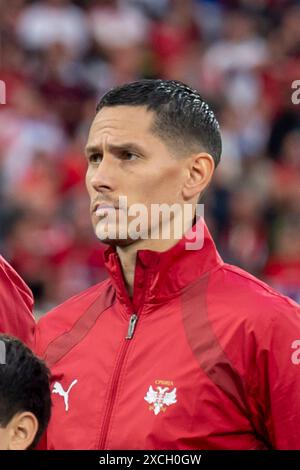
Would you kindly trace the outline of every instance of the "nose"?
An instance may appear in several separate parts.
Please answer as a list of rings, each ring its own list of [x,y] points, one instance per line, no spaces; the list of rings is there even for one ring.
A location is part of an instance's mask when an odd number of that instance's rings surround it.
[[[112,167],[112,162],[108,155],[105,155],[92,176],[90,181],[92,188],[98,192],[109,191],[113,189],[115,176],[115,172]]]

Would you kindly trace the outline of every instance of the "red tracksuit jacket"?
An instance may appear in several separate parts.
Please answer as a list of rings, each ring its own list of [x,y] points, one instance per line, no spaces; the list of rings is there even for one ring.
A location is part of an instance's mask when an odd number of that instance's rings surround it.
[[[206,227],[203,249],[187,252],[184,239],[168,251],[161,253],[144,250],[138,252],[135,272],[134,297],[130,301],[125,288],[117,253],[110,247],[106,253],[106,264],[110,274],[109,279],[70,299],[42,319],[37,329],[37,352],[48,361],[53,373],[52,386],[53,412],[46,438],[48,449],[257,449],[265,448],[300,449],[300,314],[298,305],[242,270],[224,263],[218,254]]]
[[[0,255],[0,333],[4,333],[12,335],[20,339],[31,347],[33,346],[35,323],[32,313],[33,300],[31,292],[24,282],[8,263]]]

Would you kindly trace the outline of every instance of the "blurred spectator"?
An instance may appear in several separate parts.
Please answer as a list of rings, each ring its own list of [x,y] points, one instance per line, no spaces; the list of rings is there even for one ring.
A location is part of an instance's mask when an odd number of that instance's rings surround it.
[[[36,152],[42,151],[56,158],[63,147],[64,143],[64,135],[58,117],[50,111],[46,103],[38,91],[25,86],[17,91],[13,99],[11,108],[4,108],[0,114],[0,129],[1,127],[0,141],[2,168],[3,173],[8,192],[15,191],[14,187],[16,186],[30,168]]]
[[[299,301],[300,297],[300,117],[299,106],[291,103],[292,81],[300,79],[300,4],[296,0],[11,0],[0,0],[0,30],[2,41],[0,79],[5,81],[7,88],[7,106],[0,106],[0,248],[32,288],[36,298],[36,314],[41,313],[106,276],[102,258],[103,246],[95,239],[90,225],[88,201],[84,187],[86,163],[82,152],[99,95],[115,85],[145,77],[161,77],[182,80],[199,89],[215,108],[220,121],[223,139],[223,158],[210,189],[205,196],[205,216],[225,259],[250,271]]]
[[[267,252],[267,235],[265,221],[262,216],[264,209],[264,200],[254,187],[241,184],[241,186],[236,188],[232,192],[229,199],[228,218],[227,226],[225,226],[219,239],[219,247],[224,257],[229,263],[241,265],[246,270],[258,275],[266,260]]]
[[[211,70],[219,74],[221,80],[225,80],[230,74],[235,73],[235,74],[249,72],[264,63],[268,56],[268,51],[264,38],[258,34],[255,19],[250,15],[242,11],[236,11],[226,12],[224,26],[224,36],[209,47],[206,52],[205,63]]]
[[[190,55],[193,51],[193,49],[200,37],[200,33],[194,18],[194,3],[190,0],[183,2],[179,0],[174,0],[171,2],[172,8],[168,9],[163,17],[153,24],[150,37],[153,52],[154,66],[157,74],[164,78],[171,79],[175,76],[184,80],[184,75],[186,75],[186,67],[190,68],[188,62]]]
[[[300,304],[300,239],[299,235],[300,227],[299,216],[296,220],[283,220],[279,222],[276,228],[273,251],[267,262],[263,272],[264,276],[269,283],[273,285],[276,289],[293,298]]]
[[[282,211],[292,213],[297,213],[300,220],[300,187],[299,183],[300,179],[300,129],[286,134],[281,147],[279,161],[274,165],[273,178],[273,196],[277,205]]]
[[[56,43],[62,44],[75,56],[82,54],[87,48],[89,40],[89,32],[86,18],[83,11],[67,0],[46,0],[36,2],[25,7],[19,18],[17,26],[17,33],[26,48],[34,50],[43,50]]]
[[[129,3],[124,3],[118,0],[97,0],[92,3],[93,5],[89,13],[89,17],[92,33],[97,43],[106,49],[128,47],[145,41],[147,37],[147,20],[137,8],[132,8]]]

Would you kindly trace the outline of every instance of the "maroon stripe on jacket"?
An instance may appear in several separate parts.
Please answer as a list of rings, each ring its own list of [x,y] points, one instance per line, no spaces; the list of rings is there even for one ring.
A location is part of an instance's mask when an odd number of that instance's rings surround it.
[[[247,403],[247,397],[244,384],[242,378],[223,350],[215,334],[211,323],[208,317],[206,298],[209,280],[209,274],[207,274],[183,293],[181,298],[182,304],[182,314],[186,335],[191,348],[201,368],[212,382],[224,392],[237,407],[240,411],[250,419],[249,410]]]
[[[102,292],[77,321],[69,331],[56,338],[47,348],[44,354],[44,358],[49,368],[50,368],[74,348],[78,343],[82,341],[95,324],[101,314],[116,301],[115,290],[112,286],[109,286],[108,291],[105,292],[105,296]]]

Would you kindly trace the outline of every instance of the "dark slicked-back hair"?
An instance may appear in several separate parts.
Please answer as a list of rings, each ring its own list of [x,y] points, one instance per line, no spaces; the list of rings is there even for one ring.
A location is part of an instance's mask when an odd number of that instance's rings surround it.
[[[97,112],[106,107],[125,105],[130,106],[144,106],[155,113],[153,125],[153,132],[183,155],[191,152],[204,151],[208,153],[213,157],[216,167],[220,161],[222,146],[219,124],[213,112],[198,92],[181,82],[173,80],[151,79],[145,79],[114,88],[104,95],[97,106]]]
[[[17,339],[0,333],[1,352],[5,354],[5,361],[0,363],[0,427],[6,427],[14,416],[18,413],[25,412],[30,412],[34,414],[38,421],[39,425],[38,431],[30,449],[34,449],[38,443],[49,422],[51,411],[51,401],[49,381],[50,373],[44,362],[34,355],[30,349]]]

